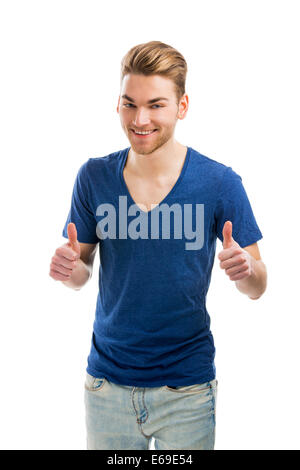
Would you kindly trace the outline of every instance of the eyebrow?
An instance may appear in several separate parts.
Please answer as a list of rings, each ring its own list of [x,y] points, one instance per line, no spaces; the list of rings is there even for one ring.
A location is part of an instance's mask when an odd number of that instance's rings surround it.
[[[148,104],[151,104],[161,100],[170,101],[166,98],[162,97],[158,97],[153,99],[152,99],[148,101]],[[130,98],[128,95],[124,94],[123,96],[122,94],[122,98],[127,100],[133,103],[135,102],[134,99]]]

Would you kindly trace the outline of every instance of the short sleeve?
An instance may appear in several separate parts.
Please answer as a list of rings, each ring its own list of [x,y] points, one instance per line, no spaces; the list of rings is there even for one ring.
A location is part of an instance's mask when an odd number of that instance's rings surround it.
[[[79,242],[84,243],[98,243],[99,239],[96,233],[96,227],[97,223],[91,208],[91,203],[89,199],[87,167],[88,160],[80,168],[76,177],[73,189],[71,201],[71,205],[62,234],[66,238],[68,238],[67,229],[68,224],[71,222],[75,224],[77,231],[77,237]]]
[[[215,220],[217,236],[223,243],[223,235],[222,233],[224,224],[228,220],[232,222],[232,237],[242,248],[250,245],[256,242],[263,237],[255,218],[254,214],[244,187],[242,183],[242,179],[238,174],[233,171],[231,167],[227,167],[224,173],[217,199],[215,210]]]

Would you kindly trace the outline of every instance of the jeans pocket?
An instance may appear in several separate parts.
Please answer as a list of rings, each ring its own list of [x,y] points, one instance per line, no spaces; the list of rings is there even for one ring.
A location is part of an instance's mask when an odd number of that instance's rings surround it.
[[[214,380],[207,382],[199,384],[195,384],[187,386],[179,386],[175,388],[172,388],[167,385],[165,386],[165,390],[175,393],[189,394],[192,393],[203,393],[210,392],[217,387],[217,381],[215,378]]]
[[[89,391],[94,392],[101,390],[104,386],[107,380],[105,377],[99,377],[101,378],[95,377],[93,376],[88,373],[86,373],[85,388],[85,389]]]

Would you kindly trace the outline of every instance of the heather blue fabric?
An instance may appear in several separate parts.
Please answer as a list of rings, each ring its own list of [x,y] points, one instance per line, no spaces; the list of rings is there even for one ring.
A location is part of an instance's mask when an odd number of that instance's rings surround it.
[[[208,382],[216,378],[214,341],[210,326],[210,317],[206,307],[206,298],[211,278],[211,273],[214,262],[217,238],[223,242],[222,229],[227,219],[233,223],[233,238],[243,247],[250,245],[262,238],[241,178],[233,169],[206,156],[189,147],[180,176],[171,190],[161,203],[149,212],[139,211],[134,215],[127,215],[128,225],[139,216],[141,223],[148,220],[148,238],[131,238],[118,223],[124,212],[120,204],[119,195],[126,201],[126,212],[134,203],[123,177],[123,170],[130,147],[102,157],[90,158],[80,167],[75,180],[69,213],[63,231],[63,236],[67,238],[67,226],[70,221],[76,224],[79,243],[99,243],[100,264],[99,273],[99,286],[90,352],[86,372],[95,377],[105,377],[112,383],[139,387],[184,386]],[[203,205],[204,210],[201,224],[204,236],[203,245],[200,249],[186,249],[186,244],[194,241],[185,237],[184,226],[181,238],[175,238],[175,216],[170,216],[170,239],[164,238],[160,224],[158,238],[151,238],[151,216],[164,205],[179,204],[183,215],[186,203],[190,205],[194,231],[200,225],[196,218],[196,205]],[[116,236],[105,237],[106,228],[103,224],[108,212],[98,211],[102,204],[112,204],[116,214]]]

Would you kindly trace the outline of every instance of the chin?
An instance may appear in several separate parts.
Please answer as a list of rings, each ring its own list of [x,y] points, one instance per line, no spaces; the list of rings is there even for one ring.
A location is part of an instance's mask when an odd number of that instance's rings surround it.
[[[143,155],[147,155],[153,153],[156,149],[156,147],[150,147],[146,149],[138,146],[132,145],[131,144],[132,149],[136,154]]]

